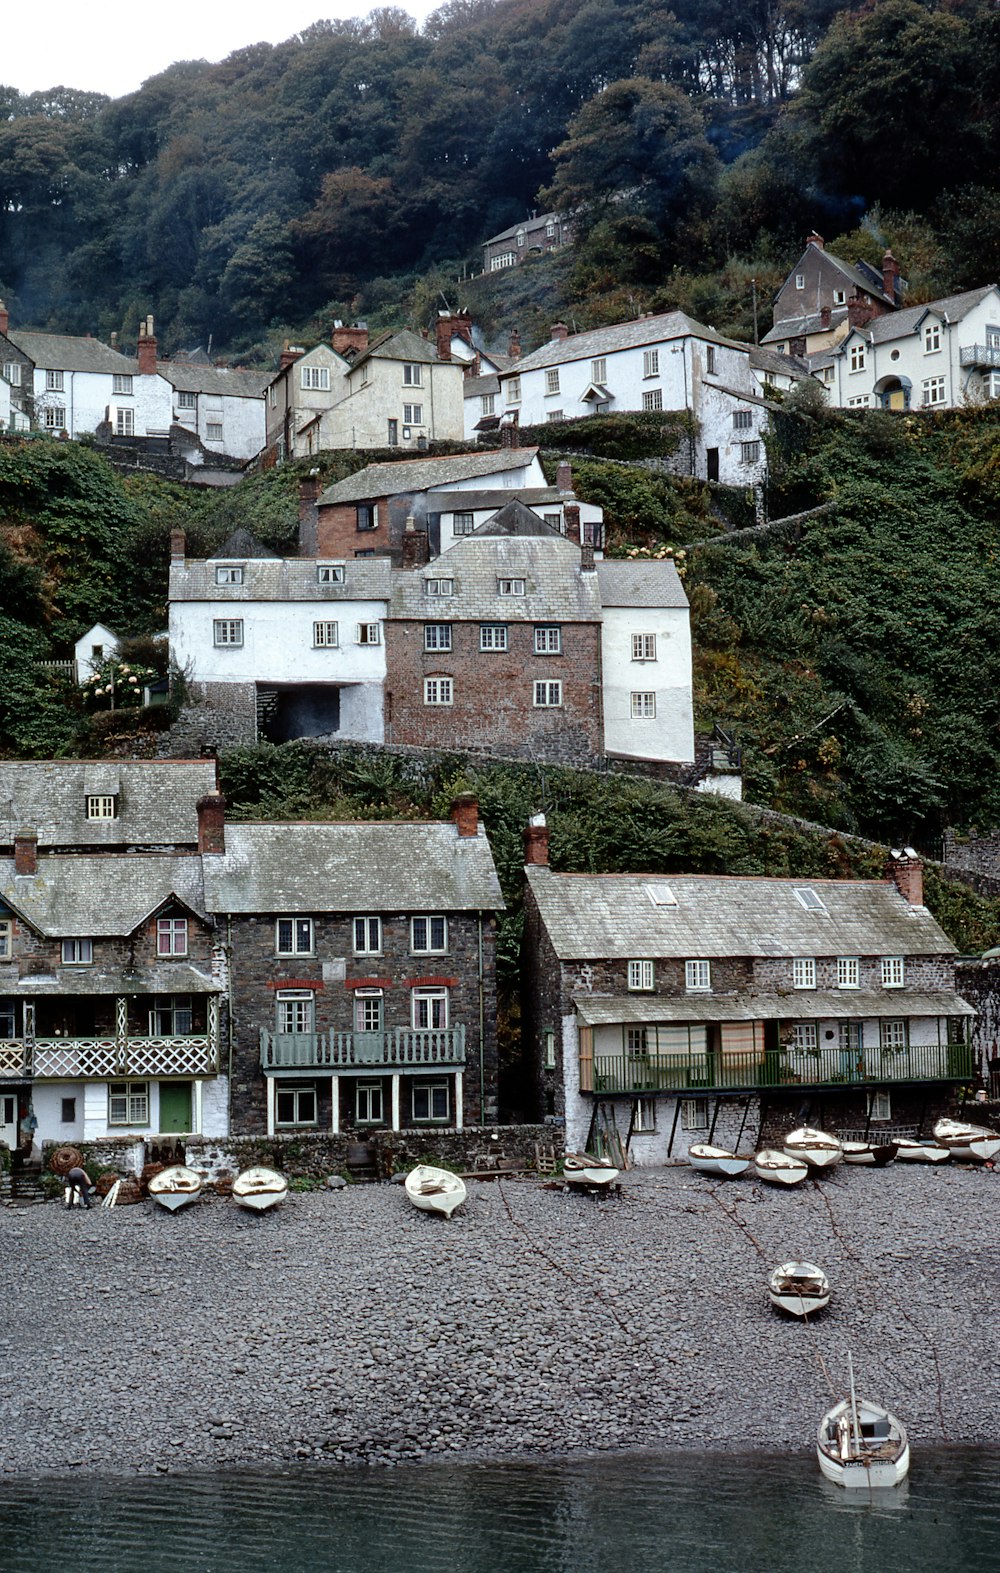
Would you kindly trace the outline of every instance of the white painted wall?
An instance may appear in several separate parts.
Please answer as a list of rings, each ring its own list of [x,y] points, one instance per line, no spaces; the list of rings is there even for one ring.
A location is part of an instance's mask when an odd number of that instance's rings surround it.
[[[174,423],[197,435],[208,450],[240,458],[253,458],[265,445],[266,431],[264,398],[216,392],[195,392],[195,409],[181,408],[174,390],[172,419]],[[209,436],[209,426],[222,425],[222,440]]]
[[[196,681],[213,682],[316,683],[383,684],[386,668],[383,630],[378,646],[362,645],[357,640],[358,623],[383,623],[387,608],[385,601],[319,601],[258,602],[229,600],[170,603],[170,648],[177,665]],[[243,619],[243,647],[215,647],[213,630],[215,619]],[[313,647],[313,624],[317,621],[337,621],[340,644],[335,648]]]
[[[160,375],[132,376],[132,394],[115,393],[111,372],[63,371],[63,390],[46,390],[47,371],[36,367],[34,374],[35,426],[46,430],[46,411],[64,410],[64,429],[74,438],[94,432],[99,424],[109,418],[114,422],[117,407],[130,408],[133,412],[133,431],[136,436],[167,435],[171,418],[172,388]]]
[[[880,407],[879,387],[888,379],[898,378],[910,382],[910,408],[924,408],[924,383],[938,377],[945,377],[945,401],[929,408],[957,407],[990,398],[988,377],[975,368],[961,366],[961,349],[988,344],[990,331],[1000,333],[1000,293],[995,289],[957,322],[950,322],[931,302],[928,316],[917,324],[916,331],[900,338],[869,344],[863,330],[852,330],[833,357],[834,383],[825,385],[831,402],[841,407]],[[939,326],[941,349],[927,350],[923,331],[931,319]],[[854,345],[864,346],[864,366],[852,372],[851,353]]]
[[[74,647],[76,682],[81,685],[96,669],[96,665],[102,662],[117,651],[119,643],[117,634],[105,625],[97,623],[77,640]],[[101,654],[95,655],[95,647],[100,647]]]
[[[685,762],[694,760],[691,641],[687,608],[607,608],[603,609],[601,628],[605,749],[611,752],[643,758]],[[632,719],[631,695],[635,692],[654,692],[655,716],[650,719]],[[655,634],[656,658],[650,662],[632,659],[633,634]]]
[[[322,416],[315,445],[307,448],[308,453],[326,449],[385,447],[389,439],[388,420],[396,420],[396,445],[402,450],[417,451],[422,441],[461,440],[464,434],[463,395],[464,372],[457,362],[420,362],[420,385],[404,385],[404,360],[371,358],[346,375],[343,399]],[[405,406],[420,406],[421,422],[405,422]]]

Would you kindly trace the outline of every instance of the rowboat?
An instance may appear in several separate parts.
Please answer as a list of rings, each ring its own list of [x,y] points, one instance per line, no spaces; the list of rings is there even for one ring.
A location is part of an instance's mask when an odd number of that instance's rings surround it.
[[[730,1178],[737,1177],[745,1173],[752,1161],[752,1156],[736,1154],[728,1150],[703,1143],[695,1143],[688,1148],[688,1162],[701,1172],[717,1177]]]
[[[843,1140],[842,1145],[844,1162],[849,1164],[875,1166],[883,1167],[892,1161],[897,1155],[897,1146],[895,1142],[881,1143]]]
[[[1000,1134],[986,1127],[943,1118],[934,1123],[933,1132],[935,1140],[941,1145],[947,1147],[954,1157],[967,1161],[991,1161],[1000,1151]]]
[[[811,1169],[820,1170],[831,1168],[843,1159],[843,1148],[839,1138],[813,1128],[800,1127],[790,1133],[782,1142],[782,1149],[790,1156],[802,1159]]]
[[[910,1457],[907,1435],[902,1423],[881,1406],[856,1397],[853,1370],[851,1366],[850,1395],[824,1414],[819,1424],[817,1436],[817,1456],[822,1473],[829,1480],[844,1487],[873,1489],[896,1486],[907,1475]]]
[[[232,1195],[235,1202],[247,1210],[260,1213],[278,1205],[287,1197],[288,1187],[286,1177],[279,1172],[263,1166],[253,1166],[241,1172],[233,1182]]]
[[[202,1189],[202,1178],[197,1172],[183,1165],[176,1165],[165,1168],[148,1179],[148,1193],[161,1206],[172,1212],[176,1211],[196,1201]]]
[[[898,1161],[921,1162],[936,1164],[947,1162],[951,1154],[951,1150],[942,1144],[932,1140],[918,1140],[910,1138],[897,1138],[897,1150],[896,1157]]]
[[[564,1179],[568,1185],[583,1188],[610,1189],[618,1180],[619,1170],[607,1159],[588,1154],[566,1153],[564,1160]]]
[[[419,1165],[409,1172],[404,1183],[405,1191],[413,1205],[421,1210],[437,1212],[449,1217],[466,1199],[466,1186],[461,1177],[450,1171],[428,1165]]]
[[[818,1267],[809,1262],[791,1261],[780,1265],[773,1270],[768,1281],[768,1294],[773,1305],[793,1316],[805,1317],[825,1308],[830,1298],[830,1287],[826,1274]]]
[[[758,1179],[779,1185],[792,1186],[805,1181],[809,1171],[805,1161],[774,1149],[764,1149],[756,1154],[753,1161],[755,1174]]]

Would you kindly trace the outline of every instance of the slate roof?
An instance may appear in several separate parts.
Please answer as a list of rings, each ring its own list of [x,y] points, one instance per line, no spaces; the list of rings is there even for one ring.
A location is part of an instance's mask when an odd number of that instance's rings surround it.
[[[829,331],[843,323],[847,317],[846,306],[831,309],[829,321],[825,326],[819,312],[803,314],[799,316],[779,320],[764,336],[762,342],[764,346],[776,341],[807,336],[814,333]]]
[[[482,243],[486,247],[516,236],[518,232],[523,230],[527,234],[531,234],[540,229],[544,232],[549,221],[560,222],[560,216],[556,211],[543,214],[532,216],[510,226],[502,232],[490,237]]]
[[[195,853],[182,854],[132,853],[119,855],[97,854],[53,854],[40,856],[35,875],[15,875],[13,858],[0,859],[0,897],[40,933],[56,938],[92,937],[124,937],[132,934],[141,923],[174,896],[199,917],[205,915],[201,857]]]
[[[565,340],[551,340],[540,348],[523,357],[501,376],[505,378],[541,368],[578,360],[602,356],[619,350],[661,343],[668,339],[692,336],[707,342],[723,345],[746,351],[749,346],[724,337],[681,312],[646,317],[568,336]]]
[[[127,846],[165,847],[197,844],[198,834],[196,805],[199,798],[216,788],[215,764],[212,760],[100,761],[0,761],[0,845],[11,846],[16,829],[36,828],[39,847],[68,846],[123,848]],[[118,794],[118,816],[110,820],[87,820],[84,801],[89,794]]]
[[[457,362],[440,362],[435,344],[410,330],[404,329],[396,331],[389,330],[372,339],[365,350],[359,353],[351,363],[352,370],[373,358],[425,363],[458,364]]]
[[[417,492],[470,479],[504,473],[529,466],[538,454],[538,447],[511,449],[496,449],[477,453],[374,464],[327,488],[319,498],[319,506],[366,500],[408,492]]]
[[[996,285],[990,284],[976,289],[903,309],[894,313],[872,319],[860,330],[872,343],[880,343],[908,336],[917,330],[926,315],[931,313],[949,322],[958,322],[996,289]]]
[[[563,875],[533,866],[525,872],[558,957],[567,960],[642,958],[685,958],[912,955],[953,955],[955,947],[925,908],[908,903],[891,882],[775,879],[680,875]],[[823,903],[822,910],[806,910],[795,895],[795,889],[811,888]],[[654,905],[648,889],[666,885],[677,900],[676,906]]]
[[[499,377],[496,371],[490,373],[465,378],[463,385],[463,397],[467,400],[481,397],[484,394],[495,393],[499,392]],[[508,357],[503,357],[511,366],[517,363]]]
[[[689,603],[673,561],[603,559],[596,564],[602,606],[607,607],[685,608]]]
[[[316,559],[294,559],[248,560],[244,562],[244,579],[241,585],[215,583],[215,561],[187,560],[184,564],[170,563],[169,600],[176,603],[210,601],[242,603],[265,602],[340,602],[389,600],[391,565],[388,557],[344,560],[344,583],[322,583],[317,580]]]
[[[536,514],[517,496],[503,503],[491,517],[483,521],[472,533],[475,537],[507,536],[512,537],[559,536],[561,532],[555,529]]]
[[[218,914],[442,912],[503,909],[504,904],[486,832],[481,824],[476,837],[460,837],[454,823],[242,823],[226,826],[226,853],[204,858],[206,902],[210,910]]]
[[[14,329],[8,331],[6,337],[41,369],[59,369],[70,371],[138,375],[138,361],[122,354],[96,339]]]
[[[541,506],[550,503],[554,509],[573,496],[573,493],[564,493],[557,487],[517,488],[515,492],[500,489],[441,491],[435,491],[433,495],[433,511],[443,513],[455,511],[480,511],[486,508],[498,510],[506,506],[513,496],[527,506]]]
[[[4,993],[23,996],[66,994],[91,996],[181,993],[185,994],[222,992],[222,984],[190,964],[164,963],[148,966],[123,968],[117,967],[60,967],[46,974],[31,974],[2,983]]]
[[[426,567],[394,574],[390,618],[418,620],[445,618],[449,620],[587,622],[600,621],[601,606],[597,572],[581,572],[579,547],[531,516],[545,535],[493,535],[484,526],[470,536],[463,537]],[[423,586],[426,579],[452,578],[454,589],[452,597],[428,597]],[[524,596],[499,595],[498,579],[519,578],[525,581]]]
[[[166,361],[157,363],[157,370],[177,391],[200,392],[260,400],[273,375],[271,371],[223,368],[189,362]]]
[[[765,1019],[821,1020],[953,1016],[973,1016],[976,1011],[957,995],[941,992],[922,994],[904,990],[869,993],[843,990],[830,992],[798,991],[781,994],[756,993],[743,995],[688,994],[672,997],[643,995],[613,996],[578,995],[573,998],[581,1021],[593,1026],[639,1023],[646,1024],[701,1021],[723,1021],[746,1022]]]
[[[781,353],[759,346],[751,346],[749,354],[751,369],[771,372],[796,378],[806,379],[810,376],[809,365],[805,358],[799,356]]]

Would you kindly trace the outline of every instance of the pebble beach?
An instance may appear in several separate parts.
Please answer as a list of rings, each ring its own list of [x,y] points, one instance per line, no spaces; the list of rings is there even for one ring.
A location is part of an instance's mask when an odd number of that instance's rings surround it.
[[[0,1235],[7,1301],[0,1358],[0,1475],[187,1473],[304,1461],[381,1466],[457,1453],[466,1461],[677,1449],[795,1452],[812,1447],[820,1414],[842,1394],[850,1350],[861,1393],[895,1410],[909,1429],[912,1446],[996,1442],[996,1273],[1000,1174],[980,1168],[894,1164],[880,1171],[843,1167],[791,1191],[744,1179],[721,1184],[686,1167],[628,1172],[618,1195],[595,1197],[537,1179],[470,1181],[468,1202],[451,1220],[415,1211],[397,1184],[291,1194],[281,1208],[256,1217],[213,1195],[174,1215],[150,1204],[84,1211],[53,1204],[0,1211]],[[826,1269],[834,1295],[829,1308],[808,1325],[784,1319],[767,1303],[766,1274],[790,1257],[811,1260]]]

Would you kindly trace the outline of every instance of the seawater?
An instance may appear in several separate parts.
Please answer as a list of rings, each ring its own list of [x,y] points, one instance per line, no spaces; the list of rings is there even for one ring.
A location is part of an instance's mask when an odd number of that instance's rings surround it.
[[[304,1468],[224,1475],[165,1476],[155,1479],[51,1478],[0,1485],[0,1568],[5,1573],[193,1573],[828,1573],[892,1569],[894,1573],[997,1573],[1000,1568],[1000,1451],[958,1449],[916,1454],[909,1481],[891,1492],[856,1495],[823,1481],[813,1458],[694,1454],[646,1456],[611,1454],[568,1462],[524,1465],[432,1464],[391,1469]]]

